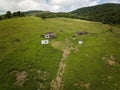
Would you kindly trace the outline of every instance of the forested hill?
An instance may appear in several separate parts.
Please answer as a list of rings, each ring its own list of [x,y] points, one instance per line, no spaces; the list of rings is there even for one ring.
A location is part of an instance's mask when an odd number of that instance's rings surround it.
[[[99,21],[105,23],[120,23],[120,4],[108,3],[105,4],[94,6],[81,8],[73,11],[70,13],[75,14],[81,16],[85,17],[83,18],[85,19],[95,21]]]
[[[36,10],[32,10],[23,12],[25,15],[33,15],[45,13],[49,13],[49,11]]]
[[[107,3],[105,4],[99,5],[88,7],[81,8],[70,12],[69,13],[65,12],[59,12],[55,13],[55,12],[44,11],[38,10],[34,10],[23,12],[19,11],[11,13],[11,11],[7,11],[6,14],[0,16],[0,20],[2,20],[10,18],[25,16],[35,16],[43,18],[49,18],[64,17],[68,18],[81,19],[92,21],[94,21],[110,24],[120,24],[120,4],[111,3]]]

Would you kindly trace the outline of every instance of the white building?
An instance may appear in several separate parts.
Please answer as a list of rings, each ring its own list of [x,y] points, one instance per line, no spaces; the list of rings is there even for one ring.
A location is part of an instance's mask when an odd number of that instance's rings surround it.
[[[41,40],[41,44],[49,44],[49,40]]]
[[[78,44],[83,44],[83,42],[84,41],[80,40],[79,39]]]

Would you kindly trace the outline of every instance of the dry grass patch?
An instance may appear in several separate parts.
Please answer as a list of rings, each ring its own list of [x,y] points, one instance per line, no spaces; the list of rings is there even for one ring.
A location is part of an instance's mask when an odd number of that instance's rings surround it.
[[[24,84],[27,79],[26,80],[27,76],[27,72],[23,71],[24,72],[17,72],[16,75],[16,84],[21,86],[22,85]]]
[[[110,57],[107,56],[102,59],[107,61],[106,62],[106,63],[111,66],[115,65],[119,65],[120,64],[115,61],[115,57],[111,55]]]
[[[116,65],[116,62],[112,60],[107,60],[106,62],[110,65]]]
[[[62,50],[63,51],[65,47],[65,46],[64,42],[60,41],[51,41],[51,43],[52,47],[58,49],[58,50]]]

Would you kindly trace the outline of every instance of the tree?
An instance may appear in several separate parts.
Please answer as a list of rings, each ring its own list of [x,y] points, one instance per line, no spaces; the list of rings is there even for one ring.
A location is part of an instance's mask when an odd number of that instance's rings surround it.
[[[2,20],[2,17],[0,15],[0,20]]]
[[[19,16],[17,14],[17,12],[13,12],[13,17]]]
[[[21,12],[21,16],[24,17],[25,16],[23,12]]]
[[[21,11],[18,11],[17,13],[17,17],[18,15],[20,18],[21,14]]]
[[[12,18],[12,15],[11,11],[7,11],[6,14],[6,18]]]
[[[19,11],[15,12],[13,12],[13,17],[21,17],[25,16],[23,12]]]
[[[45,20],[47,18],[46,15],[47,14],[42,14],[40,15],[41,19]]]

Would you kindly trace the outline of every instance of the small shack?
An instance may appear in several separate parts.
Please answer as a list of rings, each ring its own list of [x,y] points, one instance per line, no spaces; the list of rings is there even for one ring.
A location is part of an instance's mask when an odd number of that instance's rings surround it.
[[[78,44],[82,45],[80,44],[83,44],[83,42],[84,41],[80,40],[79,39]]]
[[[56,33],[52,32],[48,32],[45,34],[45,38],[55,38],[56,37]]]
[[[80,32],[76,32],[76,35],[84,35],[89,33],[85,31],[84,31]]]
[[[41,44],[43,45],[44,44],[49,44],[49,41],[47,40],[41,40]]]

